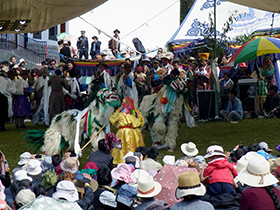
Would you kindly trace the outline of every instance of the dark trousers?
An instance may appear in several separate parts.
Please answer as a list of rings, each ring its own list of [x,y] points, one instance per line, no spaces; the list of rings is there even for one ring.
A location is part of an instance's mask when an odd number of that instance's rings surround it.
[[[79,57],[81,60],[84,55],[85,59],[88,59],[88,50],[81,49],[79,52]]]
[[[0,129],[5,128],[5,123],[8,119],[8,101],[7,97],[0,93]]]
[[[207,188],[207,190],[206,194],[213,196],[225,193],[234,194],[236,194],[236,192],[232,184],[228,183],[220,182],[216,182],[218,183],[214,183],[210,184]]]

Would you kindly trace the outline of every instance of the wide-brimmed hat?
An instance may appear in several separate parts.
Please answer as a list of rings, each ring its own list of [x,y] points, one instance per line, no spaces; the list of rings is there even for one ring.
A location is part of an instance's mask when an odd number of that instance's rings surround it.
[[[41,173],[42,172],[41,163],[40,161],[35,159],[31,159],[28,163],[28,165],[26,169],[27,174],[32,175],[37,175]]]
[[[208,158],[216,155],[223,156],[227,158],[227,157],[224,153],[224,151],[222,147],[218,145],[212,145],[208,147],[206,151],[207,153],[204,157],[204,158]]]
[[[142,62],[146,61],[150,63],[151,63],[150,59],[147,57],[146,57],[142,59]]]
[[[34,193],[29,189],[23,189],[21,190],[17,193],[15,200],[16,202],[19,206],[23,206],[35,200],[36,197]]]
[[[84,192],[85,183],[83,182],[84,176],[80,174],[78,175],[76,175],[76,179],[73,180],[73,182],[78,192]],[[91,189],[92,187],[93,192],[95,192],[97,190],[98,186],[97,180],[96,182],[94,179],[91,179],[90,184],[89,182]]]
[[[113,32],[113,33],[118,32],[119,33],[121,32],[117,29],[116,28]]]
[[[211,54],[208,53],[199,53],[198,55],[201,61],[202,60],[208,60],[209,59],[209,55]]]
[[[77,190],[73,182],[72,182],[68,180],[65,180],[61,181],[57,184],[56,191],[52,196],[53,198],[58,199],[62,198],[68,200],[66,201],[71,201],[73,202],[78,200],[79,198]]]
[[[165,155],[162,160],[164,164],[167,164],[174,165],[175,161],[175,156],[169,155]]]
[[[160,183],[156,181],[154,181],[153,177],[149,175],[143,175],[138,179],[137,188],[138,192],[137,196],[139,197],[146,198],[150,198],[155,196],[159,194],[162,189],[162,187]]]
[[[280,165],[280,158],[276,158],[272,164],[270,168],[271,173],[272,172],[277,170],[277,169]]]
[[[97,36],[93,36],[92,39],[95,39],[95,37],[98,41],[98,37]]]
[[[15,174],[15,180],[20,181],[26,179],[30,180],[30,182],[32,182],[32,178],[28,176],[26,171],[24,170],[18,170]]]
[[[117,196],[117,201],[127,206],[131,206],[133,203],[135,197],[137,196],[138,192],[136,188],[127,184],[123,184],[120,188]]]
[[[206,193],[206,189],[204,185],[200,183],[200,179],[197,173],[192,171],[188,172],[186,172],[179,175],[178,178],[178,186],[175,193],[176,198],[178,199],[185,196],[189,195],[193,195],[202,196]]]
[[[116,168],[114,168],[111,172],[112,178],[114,179],[123,181],[127,183],[136,183],[136,179],[132,173],[131,168],[128,164],[123,163],[119,163]]]
[[[70,157],[60,163],[60,165],[61,169],[65,172],[69,172],[74,173],[78,170],[80,164],[78,159],[76,158],[78,157]]]
[[[245,158],[245,156],[242,156],[237,162],[235,168],[236,169],[238,173],[243,169],[247,167],[248,163],[248,162]]]
[[[20,59],[18,65],[21,65],[19,64],[24,63],[26,65],[27,64],[25,60],[24,59]]]
[[[25,152],[21,154],[20,157],[20,162],[19,160],[18,165],[23,165],[29,162],[31,155],[29,152]]]
[[[263,187],[270,186],[277,183],[278,181],[270,172],[270,166],[268,161],[264,159],[261,155],[259,155],[254,158],[249,160],[248,163],[247,167],[240,171],[240,172],[237,177],[240,181],[249,186],[256,187]]]
[[[181,146],[181,151],[186,155],[190,157],[196,156],[198,153],[198,149],[197,149],[195,144],[192,142],[188,142],[190,143],[183,143]]]

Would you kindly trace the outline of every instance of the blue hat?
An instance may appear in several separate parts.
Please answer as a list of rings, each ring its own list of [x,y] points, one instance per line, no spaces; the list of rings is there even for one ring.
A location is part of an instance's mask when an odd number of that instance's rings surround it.
[[[193,161],[198,163],[201,164],[205,163],[205,160],[203,156],[199,155],[198,155],[196,156],[195,156]]]
[[[117,197],[117,201],[127,206],[131,206],[133,203],[133,199],[135,198],[138,193],[137,189],[134,187],[130,186],[127,184],[123,184],[120,189]]]
[[[264,150],[260,150],[256,152],[261,155],[267,160],[268,160],[268,155]]]
[[[84,34],[86,32],[83,30],[81,30],[81,33]]]

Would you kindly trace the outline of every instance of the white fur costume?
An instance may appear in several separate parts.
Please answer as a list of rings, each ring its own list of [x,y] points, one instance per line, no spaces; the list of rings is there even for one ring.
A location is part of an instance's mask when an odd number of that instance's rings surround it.
[[[50,156],[58,153],[61,149],[61,145],[65,142],[69,145],[68,150],[74,150],[76,155],[80,149],[80,145],[82,140],[82,136],[92,138],[99,130],[103,125],[109,122],[110,115],[114,112],[114,108],[118,108],[120,105],[120,103],[117,95],[111,92],[109,89],[103,88],[97,94],[97,98],[93,100],[87,108],[81,111],[75,110],[71,110],[65,111],[60,114],[56,115],[53,119],[50,126],[45,133],[44,140],[44,144],[41,149],[45,153]],[[100,132],[97,136],[91,143],[93,147],[93,151],[98,149],[98,141],[105,137],[105,132],[106,134],[110,128],[107,124],[106,132],[104,130]],[[87,132],[85,132],[85,124],[92,125],[87,127]]]

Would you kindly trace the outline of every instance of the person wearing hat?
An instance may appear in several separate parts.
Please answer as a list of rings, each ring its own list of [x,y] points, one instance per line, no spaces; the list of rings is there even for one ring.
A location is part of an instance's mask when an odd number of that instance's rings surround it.
[[[280,95],[276,92],[278,92],[278,87],[275,85],[270,85],[269,89],[268,90],[268,94],[266,97],[265,103],[263,104],[263,108],[259,110],[259,114],[260,116],[270,118],[274,116],[279,117],[280,117]]]
[[[39,121],[42,112],[43,114],[44,112],[42,123],[45,124],[45,119],[48,118],[48,103],[49,99],[48,95],[48,82],[49,78],[47,76],[49,73],[48,68],[44,67],[39,71],[39,74],[42,75],[38,77],[34,85],[34,91],[36,102],[35,109],[35,113],[33,119],[35,125],[37,125]]]
[[[117,29],[113,31],[114,35],[114,37],[113,35],[114,39],[109,40],[108,44],[108,48],[111,49],[113,56],[117,58],[118,56],[118,52],[120,52],[120,45],[119,41],[116,40],[120,40],[119,33],[121,32]]]
[[[204,201],[200,200],[200,196],[201,198],[206,193],[206,189],[205,187],[201,182],[200,184],[200,179],[197,173],[192,171],[188,172],[186,172],[179,175],[178,178],[178,186],[175,194],[177,199],[184,199],[180,202],[175,204],[171,207],[171,210],[182,210],[180,209],[189,210],[197,209],[204,210],[214,210],[214,208],[211,203]]]
[[[62,88],[68,89],[68,85],[66,80],[60,77],[62,73],[60,69],[57,69],[55,72],[55,76],[50,78],[48,82],[48,85],[51,86],[51,93],[49,99],[49,122],[47,122],[47,124],[52,121],[53,117],[58,114],[59,114],[64,111],[66,107],[65,106],[64,95],[62,91]]]
[[[15,208],[18,209],[23,206],[35,200],[36,197],[34,193],[29,189],[23,189],[19,191],[16,196],[15,201]]]
[[[262,67],[258,70],[260,71],[260,75],[266,79],[267,81],[267,88],[270,89],[268,88],[272,85],[276,85],[275,74],[275,67],[274,67],[272,58],[270,56],[266,56],[263,62]]]
[[[32,178],[32,184],[35,185],[39,183],[41,183],[41,182],[43,178],[43,174],[40,172],[42,172],[41,163],[39,160],[35,159],[31,159],[28,163],[26,170],[28,176]]]
[[[156,181],[154,181],[153,177],[146,173],[144,173],[138,178],[136,186],[138,191],[137,197],[141,198],[141,204],[136,207],[135,210],[144,210],[155,201],[155,198],[154,197],[160,193],[162,189],[162,187],[160,183]]]
[[[242,120],[243,116],[243,110],[242,103],[239,98],[236,97],[237,93],[236,89],[230,89],[229,92],[229,99],[228,103],[227,108],[226,110],[222,110],[220,111],[220,115],[225,119],[229,121],[237,121]]]
[[[243,63],[242,63],[238,65],[238,69],[233,73],[232,77],[233,83],[234,81],[235,86],[237,86],[238,80],[243,79],[245,79],[246,73],[245,73],[248,66],[247,65],[244,61]]]
[[[153,67],[151,70],[151,82],[152,92],[155,93],[159,92],[159,91],[162,87],[164,83],[163,79],[166,74],[167,70],[165,68],[161,68],[160,65],[160,63],[161,61],[157,59],[153,59],[152,63]]]
[[[118,82],[118,86],[117,87],[118,93],[122,99],[126,97],[129,97],[133,99],[136,105],[137,108],[138,106],[138,93],[134,79],[135,76],[131,70],[132,70],[132,68],[131,64],[127,63],[124,63],[124,74],[122,75],[121,76]]]
[[[108,68],[108,65],[105,63],[106,62],[101,60],[98,64],[97,66],[98,70],[94,72],[94,73],[91,79],[91,82],[98,90],[102,88],[107,88],[111,90],[113,88],[113,84],[110,76],[110,72]]]
[[[139,108],[141,103],[143,99],[143,97],[147,94],[147,90],[148,88],[146,84],[147,82],[147,76],[144,72],[144,71],[143,67],[139,66],[136,66],[134,73],[135,75],[135,79],[134,79],[138,93],[138,106]]]
[[[204,83],[206,83],[206,89],[207,89],[211,88],[209,86],[209,79],[211,72],[211,68],[208,64],[209,62],[208,58],[209,60],[209,53],[199,53],[198,55],[200,59],[199,61],[199,65],[200,64],[203,71],[201,72],[204,72],[203,75],[205,78],[203,80]]]
[[[88,59],[88,52],[89,48],[88,39],[85,35],[85,31],[83,29],[81,32],[81,35],[78,39],[77,43],[77,47],[79,54],[79,59],[82,59],[84,55],[85,59]]]
[[[20,59],[18,65],[18,66],[23,67],[25,66],[23,65],[27,65],[26,61],[24,59]]]
[[[246,185],[251,186],[251,188],[245,190],[242,194],[240,201],[239,209],[249,209],[253,210],[264,209],[280,209],[280,205],[279,201],[280,195],[280,190],[279,190],[273,186],[278,183],[278,179],[275,178],[270,172],[270,165],[268,161],[264,159],[261,155],[258,155],[253,158],[249,160],[246,168],[242,169],[239,173],[237,178]]]
[[[162,65],[167,71],[166,70],[166,75],[169,75],[172,70],[174,69],[172,65],[170,64],[172,61],[174,56],[173,53],[169,52],[168,52],[164,54],[161,54],[160,56],[160,60],[161,58]]]
[[[31,112],[30,107],[30,103],[28,97],[29,92],[28,89],[29,87],[27,79],[29,75],[27,71],[26,70],[21,72],[21,78],[18,79],[15,83],[16,91],[14,97],[14,117],[15,127],[18,128],[24,128],[26,127],[24,123],[25,118],[30,115]]]
[[[16,181],[15,174],[17,171],[22,170],[23,166],[24,166],[28,163],[31,158],[31,154],[29,152],[25,152],[20,155],[20,160],[18,162],[18,166],[13,169],[12,171],[12,175],[13,181]]]
[[[209,185],[207,189],[207,194],[213,196],[218,195],[223,193],[236,194],[235,187],[234,189],[233,182],[233,177],[236,177],[238,173],[231,163],[228,162],[227,156],[226,156],[222,147],[217,145],[212,145],[207,148],[207,154],[203,157],[208,159],[209,160],[209,164],[208,165],[205,169],[203,173],[203,175],[205,183],[209,183]]]
[[[134,204],[136,196],[138,193],[137,189],[134,187],[127,184],[123,184],[120,188],[119,192],[117,196],[117,210],[130,210],[135,209],[131,206]]]
[[[93,41],[91,44],[90,54],[92,58],[93,60],[97,54],[100,54],[101,42],[99,41],[97,36],[94,36],[92,37]]]
[[[68,59],[72,57],[71,54],[71,50],[69,44],[67,40],[64,40],[63,42],[63,46],[60,50],[60,57],[61,57],[60,61],[63,62],[67,61]]]
[[[0,102],[1,100],[0,107],[0,111],[1,109],[0,116],[0,132],[2,131],[6,131],[5,124],[6,121],[8,121],[9,113],[9,97],[11,101],[11,95],[12,93],[10,89],[10,82],[8,78],[7,77],[7,72],[9,71],[8,67],[5,66],[1,68],[0,75]],[[11,103],[10,106],[12,105]]]
[[[147,158],[143,161],[142,161],[141,165],[143,165],[144,170],[148,171],[151,170],[159,171],[162,167],[162,165],[157,161],[157,157],[159,153],[157,148],[153,146],[153,147],[150,148],[147,153]]]

